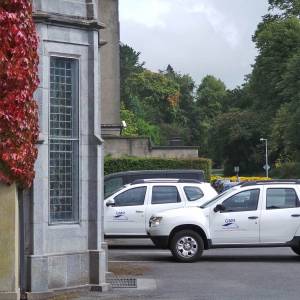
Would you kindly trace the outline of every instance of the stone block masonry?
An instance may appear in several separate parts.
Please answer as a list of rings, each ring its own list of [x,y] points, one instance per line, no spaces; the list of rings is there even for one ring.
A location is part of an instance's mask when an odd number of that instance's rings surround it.
[[[0,183],[0,300],[19,299],[19,227],[19,219],[18,206],[17,189],[15,184],[8,186]]]

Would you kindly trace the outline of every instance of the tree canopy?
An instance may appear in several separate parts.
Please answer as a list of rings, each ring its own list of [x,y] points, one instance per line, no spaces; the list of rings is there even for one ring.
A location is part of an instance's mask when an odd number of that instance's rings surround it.
[[[123,92],[122,97],[125,108],[133,112],[137,118],[147,123],[140,125],[146,129],[148,125],[155,126],[156,141],[164,145],[172,135],[180,135],[187,145],[198,145],[200,154],[213,158],[214,163],[218,166],[224,165],[227,174],[233,173],[233,166],[240,165],[241,173],[263,172],[264,158],[264,146],[260,141],[261,137],[268,138],[270,147],[270,161],[272,165],[280,161],[299,161],[300,157],[300,16],[300,0],[269,0],[269,14],[263,17],[253,36],[253,41],[258,51],[251,73],[246,75],[244,84],[231,90],[227,89],[222,80],[210,75],[205,76],[198,86],[188,74],[181,74],[175,71],[171,65],[167,65],[166,70],[155,73],[145,69],[143,64],[139,63],[139,53],[127,46],[121,45],[129,57],[124,61],[131,61],[131,71],[126,73],[122,79],[126,86],[127,92]]]

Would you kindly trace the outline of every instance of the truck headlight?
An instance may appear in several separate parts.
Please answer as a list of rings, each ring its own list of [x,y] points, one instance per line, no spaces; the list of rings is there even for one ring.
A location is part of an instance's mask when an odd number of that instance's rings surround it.
[[[159,226],[160,223],[162,219],[162,217],[156,217],[152,216],[149,221],[149,227],[152,227]]]

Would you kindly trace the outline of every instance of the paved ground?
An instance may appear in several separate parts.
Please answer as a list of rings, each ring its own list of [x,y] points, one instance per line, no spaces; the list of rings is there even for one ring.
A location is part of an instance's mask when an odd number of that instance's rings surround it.
[[[109,261],[109,268],[115,275],[138,278],[138,289],[114,289],[110,292],[80,299],[85,300],[106,299],[104,300],[117,299],[128,300],[143,299],[180,300],[215,299],[300,299],[300,257],[296,256],[289,248],[241,249],[220,249],[205,251],[201,261],[189,264],[181,264],[174,261],[169,251],[155,249],[148,240],[138,241],[116,241],[110,242]]]

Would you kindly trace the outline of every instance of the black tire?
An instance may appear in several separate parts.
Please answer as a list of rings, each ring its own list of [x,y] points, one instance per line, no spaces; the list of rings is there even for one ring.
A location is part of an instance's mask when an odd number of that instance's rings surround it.
[[[298,255],[300,255],[300,247],[298,246],[294,246],[290,248],[294,251],[292,252],[294,252]]]
[[[193,262],[198,260],[201,256],[204,248],[204,244],[203,240],[200,235],[196,232],[192,230],[181,230],[174,235],[170,243],[170,249],[175,259],[180,262]]]

